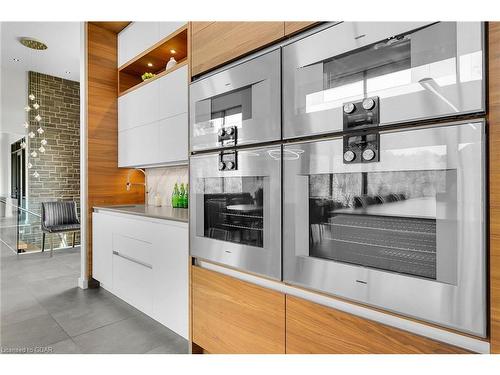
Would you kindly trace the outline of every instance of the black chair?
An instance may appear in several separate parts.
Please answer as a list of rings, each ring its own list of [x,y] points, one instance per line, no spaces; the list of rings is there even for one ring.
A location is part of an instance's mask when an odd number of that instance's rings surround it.
[[[54,234],[68,232],[73,232],[73,239],[72,246],[75,247],[76,232],[80,230],[80,221],[78,220],[76,201],[58,201],[56,202],[42,202],[41,207],[41,228],[43,233],[42,244],[42,253],[45,249],[45,240],[46,234]],[[51,252],[51,256],[53,256],[53,239],[50,235]]]

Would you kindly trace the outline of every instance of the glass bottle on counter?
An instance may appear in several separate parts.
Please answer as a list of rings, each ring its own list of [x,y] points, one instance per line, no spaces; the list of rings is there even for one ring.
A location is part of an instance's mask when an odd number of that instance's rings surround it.
[[[179,203],[180,197],[178,185],[179,184],[175,183],[172,195],[171,203],[173,208],[177,208],[179,207]]]
[[[184,183],[181,183],[180,190],[179,208],[186,208],[187,206],[186,198],[187,200],[185,185],[184,187]]]

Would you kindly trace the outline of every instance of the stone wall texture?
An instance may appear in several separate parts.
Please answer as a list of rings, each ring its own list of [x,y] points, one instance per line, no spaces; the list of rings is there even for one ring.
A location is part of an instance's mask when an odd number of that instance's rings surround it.
[[[28,172],[28,198],[29,210],[40,214],[41,202],[63,199],[76,201],[79,213],[80,177],[80,83],[36,72],[29,72],[29,93],[35,94],[36,100],[41,106],[38,112],[42,118],[42,127],[45,131],[41,136],[37,133],[38,123],[34,119],[37,111],[31,110],[29,114],[30,131],[35,132],[36,137],[31,140],[28,136],[27,162],[31,162],[33,166]],[[21,238],[37,245],[41,244],[41,235],[39,226],[31,224]],[[69,243],[64,237],[54,236],[54,247],[65,246]],[[45,153],[39,153],[40,142],[44,137],[47,141]],[[29,154],[34,150],[38,153],[38,157],[33,157]],[[33,177],[34,170],[39,173],[39,177]],[[79,243],[79,233],[76,241]],[[49,246],[48,240],[45,247]],[[72,239],[68,237],[70,244]]]

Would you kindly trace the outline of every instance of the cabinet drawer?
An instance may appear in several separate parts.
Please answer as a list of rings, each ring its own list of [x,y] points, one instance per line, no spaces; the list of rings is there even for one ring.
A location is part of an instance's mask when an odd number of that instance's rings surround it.
[[[214,22],[207,25],[204,23],[203,27],[197,27],[196,22],[193,22],[193,29],[197,30],[192,36],[191,46],[192,50],[192,75],[197,75],[211,69],[224,64],[241,56],[272,43],[278,40],[284,36],[284,22]]]
[[[153,245],[151,242],[147,242],[143,240],[117,233],[113,233],[112,244],[113,253],[117,253],[119,255],[129,259],[143,264],[148,266],[152,266],[152,249]]]
[[[153,280],[152,269],[143,265],[117,255],[113,253],[113,292],[119,297],[138,309],[149,315],[152,315],[153,305],[153,295],[151,286]]]

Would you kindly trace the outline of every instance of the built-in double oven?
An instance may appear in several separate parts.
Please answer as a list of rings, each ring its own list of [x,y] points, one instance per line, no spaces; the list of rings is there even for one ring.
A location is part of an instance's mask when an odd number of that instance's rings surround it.
[[[279,48],[193,83],[190,88],[190,150],[199,152],[190,157],[190,255],[281,280],[281,145],[265,146],[261,144],[281,140],[281,102],[280,49]]]
[[[486,138],[484,72],[484,24],[477,22],[397,23],[342,22],[321,27],[276,49],[191,84],[191,212],[191,255],[197,257],[412,317],[482,337],[486,336]]]

